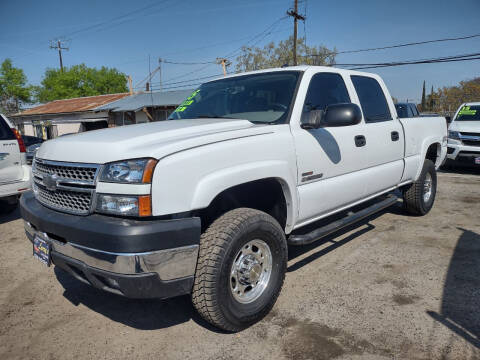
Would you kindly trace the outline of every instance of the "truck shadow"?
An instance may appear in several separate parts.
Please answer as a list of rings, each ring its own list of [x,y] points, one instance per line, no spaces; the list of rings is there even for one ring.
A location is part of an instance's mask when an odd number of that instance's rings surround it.
[[[4,214],[0,213],[0,225],[1,225],[8,222],[17,220],[21,217],[19,207],[17,207],[14,211],[8,214]]]
[[[313,250],[318,247],[329,243],[330,245],[321,249],[302,259],[292,264],[287,267],[287,272],[293,272],[327,254],[345,244],[370,231],[375,229],[375,225],[370,224],[371,221],[387,213],[391,213],[397,215],[407,216],[403,210],[401,201],[396,204],[384,210],[374,214],[356,223],[339,230],[334,233],[316,241],[312,244],[301,246],[289,246],[288,250],[289,262],[291,262],[304,254]],[[344,213],[327,218],[309,225],[302,229],[302,233],[308,233],[316,228],[342,217]],[[343,235],[356,229],[356,231],[340,240],[336,240]],[[351,210],[355,211],[370,204],[370,202],[359,207],[356,207]]]
[[[458,240],[447,271],[443,291],[441,307],[438,313],[434,311],[427,311],[427,314],[437,321],[442,324],[474,346],[480,349],[480,276],[480,235],[474,232],[461,228],[457,228],[463,232]]]
[[[191,300],[189,295],[164,300],[154,299],[131,299],[99,290],[79,281],[66,272],[56,267],[55,266],[54,272],[57,279],[64,288],[63,296],[74,305],[77,306],[81,304],[94,311],[114,321],[139,330],[157,330],[181,324],[192,320],[211,331],[222,333],[202,319],[196,312],[192,305]]]

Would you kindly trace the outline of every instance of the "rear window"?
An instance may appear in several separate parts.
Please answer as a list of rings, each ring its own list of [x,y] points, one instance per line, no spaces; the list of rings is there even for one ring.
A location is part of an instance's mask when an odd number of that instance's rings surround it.
[[[16,139],[14,134],[13,132],[8,125],[1,115],[0,116],[0,140],[12,140]]]
[[[362,76],[351,76],[351,78],[359,98],[366,124],[367,123],[371,123],[392,120],[389,108],[383,91],[378,82],[373,78]]]
[[[455,120],[456,121],[480,121],[480,106],[463,106],[461,110],[459,112]]]

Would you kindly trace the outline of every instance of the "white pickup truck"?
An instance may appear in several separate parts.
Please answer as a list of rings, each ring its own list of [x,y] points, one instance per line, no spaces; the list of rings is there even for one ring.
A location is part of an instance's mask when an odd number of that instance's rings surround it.
[[[326,67],[300,66],[238,74],[205,83],[192,93],[166,121],[100,130],[48,141],[39,148],[33,164],[34,192],[21,198],[21,210],[27,235],[34,247],[34,256],[48,265],[52,263],[95,287],[132,298],[166,298],[190,293],[194,306],[207,321],[224,330],[238,331],[261,319],[273,307],[283,284],[287,262],[287,245],[307,244],[394,203],[398,199],[388,193],[401,189],[406,210],[415,215],[427,214],[434,203],[437,181],[436,170],[446,155],[447,131],[445,118],[398,118],[392,100],[381,78],[376,75]],[[381,195],[385,195],[372,205],[305,234],[303,227]]]
[[[448,138],[447,161],[446,165],[457,165],[480,166],[480,102],[463,103],[457,111],[449,127]]]

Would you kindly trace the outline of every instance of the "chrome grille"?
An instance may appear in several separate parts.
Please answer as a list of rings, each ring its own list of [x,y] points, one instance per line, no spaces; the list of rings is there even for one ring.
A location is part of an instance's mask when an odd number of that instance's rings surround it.
[[[38,201],[47,206],[61,211],[82,214],[88,214],[90,210],[92,194],[89,193],[59,190],[51,191],[39,184],[35,183],[34,186],[34,191]]]
[[[93,198],[95,191],[95,181],[101,165],[93,164],[86,164],[59,162],[35,158],[32,167],[33,178],[34,182],[33,187],[35,195],[38,201],[44,205],[53,209],[64,212],[82,215],[86,215],[90,213],[92,209]]]
[[[36,161],[35,168],[36,171],[41,174],[45,174],[56,175],[60,178],[77,180],[91,182],[93,184],[95,177],[97,169],[96,167],[72,166],[67,166],[57,165],[45,162]]]

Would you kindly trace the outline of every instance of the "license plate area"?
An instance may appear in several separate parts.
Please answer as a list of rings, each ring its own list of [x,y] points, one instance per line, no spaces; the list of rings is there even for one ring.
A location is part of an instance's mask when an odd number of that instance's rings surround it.
[[[50,257],[51,244],[38,236],[35,236],[33,242],[33,256],[42,263],[46,266],[49,267],[51,264],[51,255]]]

